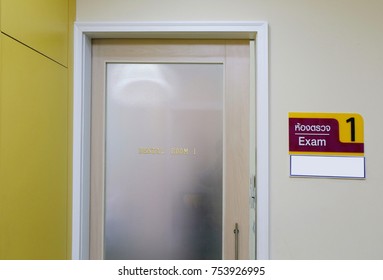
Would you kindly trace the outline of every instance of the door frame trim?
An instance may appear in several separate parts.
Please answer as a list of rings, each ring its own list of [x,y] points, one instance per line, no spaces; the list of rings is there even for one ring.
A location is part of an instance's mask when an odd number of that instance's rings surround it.
[[[250,39],[255,40],[253,48],[254,55],[250,57],[254,76],[251,80],[255,93],[255,110],[252,123],[256,122],[256,130],[253,129],[253,138],[256,142],[256,150],[253,155],[256,177],[257,195],[257,242],[256,246],[257,254],[257,259],[269,259],[269,96],[268,57],[268,22],[120,22],[116,23],[110,22],[74,22],[74,67],[73,112],[73,138],[72,225],[72,259],[89,259],[89,231],[90,155],[90,107],[91,85],[91,39],[96,38],[147,38],[196,39]]]

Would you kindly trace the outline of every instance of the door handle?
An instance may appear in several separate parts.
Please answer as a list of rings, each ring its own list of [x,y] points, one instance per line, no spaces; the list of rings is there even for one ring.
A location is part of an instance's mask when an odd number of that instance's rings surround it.
[[[235,223],[234,236],[235,234],[235,260],[238,260],[239,258],[239,232],[238,223]]]

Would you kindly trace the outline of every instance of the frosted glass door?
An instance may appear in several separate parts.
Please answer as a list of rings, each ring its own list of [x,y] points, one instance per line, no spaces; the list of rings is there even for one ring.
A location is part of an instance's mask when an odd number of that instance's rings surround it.
[[[105,174],[105,206],[104,255],[105,259],[222,259],[222,213],[223,181],[222,177],[223,157],[223,107],[224,69],[222,64],[178,64],[160,63],[154,64],[108,63],[106,67]]]

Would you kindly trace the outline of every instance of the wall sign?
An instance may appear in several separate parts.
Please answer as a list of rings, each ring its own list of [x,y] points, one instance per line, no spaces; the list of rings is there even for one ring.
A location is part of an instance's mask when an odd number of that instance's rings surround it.
[[[365,178],[364,136],[364,123],[361,115],[354,113],[289,113],[289,143],[290,165],[290,176],[331,177],[354,178]]]

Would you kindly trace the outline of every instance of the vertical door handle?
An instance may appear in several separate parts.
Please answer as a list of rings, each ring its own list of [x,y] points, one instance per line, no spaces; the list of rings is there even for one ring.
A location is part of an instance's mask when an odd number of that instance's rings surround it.
[[[239,232],[238,223],[235,223],[234,236],[235,234],[235,260],[238,260],[239,258]]]

